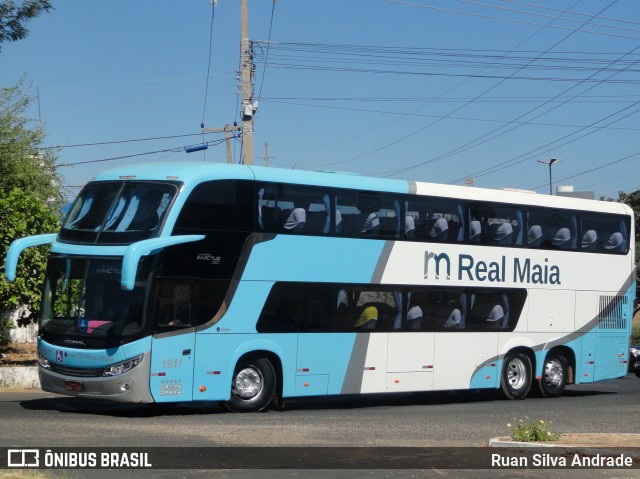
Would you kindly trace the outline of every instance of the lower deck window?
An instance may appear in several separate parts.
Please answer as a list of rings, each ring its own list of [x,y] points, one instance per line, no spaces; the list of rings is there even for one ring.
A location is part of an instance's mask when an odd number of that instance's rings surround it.
[[[513,331],[520,316],[526,297],[526,289],[508,289],[416,286],[362,285],[346,284],[279,282],[274,285],[263,308],[257,326],[258,332],[359,332],[446,331]]]

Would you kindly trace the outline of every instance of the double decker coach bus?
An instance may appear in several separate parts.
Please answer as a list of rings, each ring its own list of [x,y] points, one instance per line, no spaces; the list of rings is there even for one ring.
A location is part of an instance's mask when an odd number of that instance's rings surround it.
[[[534,386],[546,397],[561,396],[566,384],[587,383],[626,375],[635,283],[633,212],[624,204],[339,174],[204,163],[156,163],[125,166],[104,172],[82,189],[58,233],[15,240],[7,255],[5,276],[13,281],[19,256],[26,247],[51,244],[39,322],[38,354],[41,386],[49,392],[135,402],[222,401],[233,411],[262,411],[274,398],[484,388],[501,389],[509,399],[524,399]]]

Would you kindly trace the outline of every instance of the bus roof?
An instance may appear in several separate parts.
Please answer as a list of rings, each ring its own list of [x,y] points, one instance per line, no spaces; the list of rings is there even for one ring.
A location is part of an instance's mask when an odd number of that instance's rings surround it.
[[[346,188],[405,194],[410,193],[422,195],[437,196],[502,203],[514,203],[518,204],[604,212],[632,215],[632,210],[626,205],[614,202],[535,194],[530,192],[450,185],[407,180],[378,178],[343,172],[322,172],[268,167],[190,161],[186,162],[169,162],[138,163],[122,166],[103,171],[97,175],[94,181],[105,181],[134,179],[139,180],[182,181],[189,190],[201,182],[219,179],[239,179],[278,182],[339,188]]]

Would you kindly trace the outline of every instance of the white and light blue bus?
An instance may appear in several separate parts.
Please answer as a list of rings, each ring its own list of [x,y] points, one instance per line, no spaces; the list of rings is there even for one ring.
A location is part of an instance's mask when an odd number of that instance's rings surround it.
[[[534,387],[547,397],[561,396],[566,384],[587,383],[626,375],[635,285],[634,223],[631,209],[623,204],[505,191],[373,178],[356,175],[202,163],[157,163],[125,166],[104,172],[81,190],[59,232],[16,240],[8,251],[5,275],[13,281],[20,252],[31,246],[51,244],[39,323],[38,353],[41,388],[56,393],[131,402],[223,401],[232,411],[259,411],[281,398],[438,390],[501,389],[509,399],[524,399]]]

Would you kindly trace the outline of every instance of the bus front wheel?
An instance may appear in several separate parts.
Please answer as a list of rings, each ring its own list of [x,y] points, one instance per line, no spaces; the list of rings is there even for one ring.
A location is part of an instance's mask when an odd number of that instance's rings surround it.
[[[530,357],[526,354],[521,352],[517,352],[509,354],[505,357],[501,377],[501,388],[503,392],[508,399],[524,399],[530,391],[532,380],[532,365]]]
[[[258,359],[245,360],[238,363],[234,372],[231,387],[231,397],[225,404],[228,409],[234,412],[255,412],[264,410],[269,404],[274,396],[276,383],[276,374],[273,366],[269,360],[265,358],[256,358]]]
[[[539,382],[540,391],[545,398],[561,396],[566,385],[567,378],[568,364],[566,358],[561,354],[552,352],[548,354],[545,360],[543,370],[543,374]]]

